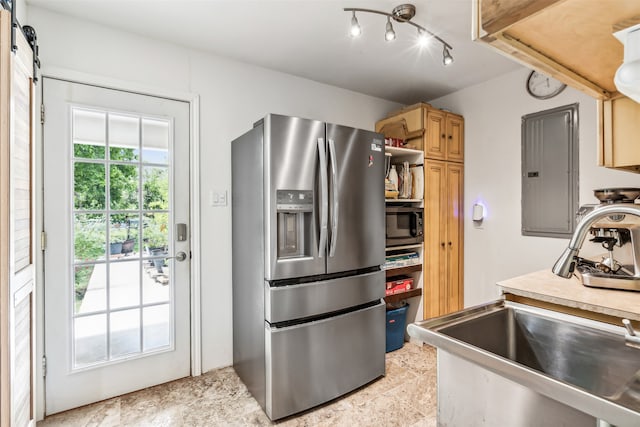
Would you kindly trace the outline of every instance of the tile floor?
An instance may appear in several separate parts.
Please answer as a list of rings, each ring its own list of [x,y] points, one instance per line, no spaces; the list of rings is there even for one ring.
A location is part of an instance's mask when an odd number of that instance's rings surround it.
[[[102,427],[111,426],[260,426],[278,425],[283,427],[312,426],[387,426],[436,427],[436,351],[432,347],[405,343],[403,348],[387,354],[386,361],[386,376],[360,389],[317,408],[272,424],[231,367],[216,370],[195,378],[186,378],[51,416],[37,423],[37,427],[63,426],[67,427],[82,426]]]

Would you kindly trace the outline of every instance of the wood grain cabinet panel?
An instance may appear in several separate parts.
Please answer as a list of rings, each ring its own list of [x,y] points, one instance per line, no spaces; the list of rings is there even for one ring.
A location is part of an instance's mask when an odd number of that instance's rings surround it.
[[[601,130],[603,134],[600,150],[600,164],[607,167],[622,169],[638,173],[640,169],[640,146],[637,142],[637,137],[640,133],[640,104],[626,97],[619,97],[601,102],[601,119],[603,124]]]
[[[447,143],[446,158],[448,161],[463,162],[464,158],[464,120],[461,116],[447,113],[446,117]]]
[[[440,110],[432,109],[425,110],[425,157],[431,159],[463,162],[464,158],[464,121],[461,116]]]
[[[463,191],[464,185],[463,164],[427,159],[425,163],[425,246],[424,279],[424,317],[428,318],[442,315],[460,310],[464,305],[463,256]]]
[[[425,131],[425,157],[427,158],[444,160],[446,159],[447,141],[447,130],[445,121],[446,113],[439,110],[427,109],[425,112],[426,133]]]

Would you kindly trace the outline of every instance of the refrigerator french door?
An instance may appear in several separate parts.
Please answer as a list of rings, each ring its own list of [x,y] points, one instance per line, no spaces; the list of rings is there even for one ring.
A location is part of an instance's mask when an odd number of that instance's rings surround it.
[[[234,343],[234,368],[271,419],[278,419],[323,403],[363,385],[384,374],[385,335],[384,272],[380,270],[384,260],[384,162],[383,137],[377,133],[311,120],[270,114],[232,144],[233,273]]]
[[[384,261],[384,185],[384,156],[382,136],[373,132],[310,120],[271,115],[264,120],[265,175],[265,217],[269,219],[265,233],[265,241],[270,243],[266,258],[265,279],[272,280],[345,272],[381,265]]]

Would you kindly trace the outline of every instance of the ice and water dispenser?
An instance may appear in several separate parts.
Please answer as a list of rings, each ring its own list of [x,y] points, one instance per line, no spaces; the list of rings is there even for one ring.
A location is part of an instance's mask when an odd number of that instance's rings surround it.
[[[278,259],[306,257],[311,256],[312,232],[313,198],[313,191],[299,190],[277,190],[277,195]]]

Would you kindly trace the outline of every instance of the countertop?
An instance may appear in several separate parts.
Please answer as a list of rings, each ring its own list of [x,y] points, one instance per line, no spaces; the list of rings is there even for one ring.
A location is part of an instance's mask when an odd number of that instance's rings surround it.
[[[565,306],[621,318],[627,318],[633,320],[640,321],[640,292],[585,287],[575,275],[569,279],[562,278],[552,273],[550,269],[535,272],[498,282],[497,285],[502,288],[503,292]]]

